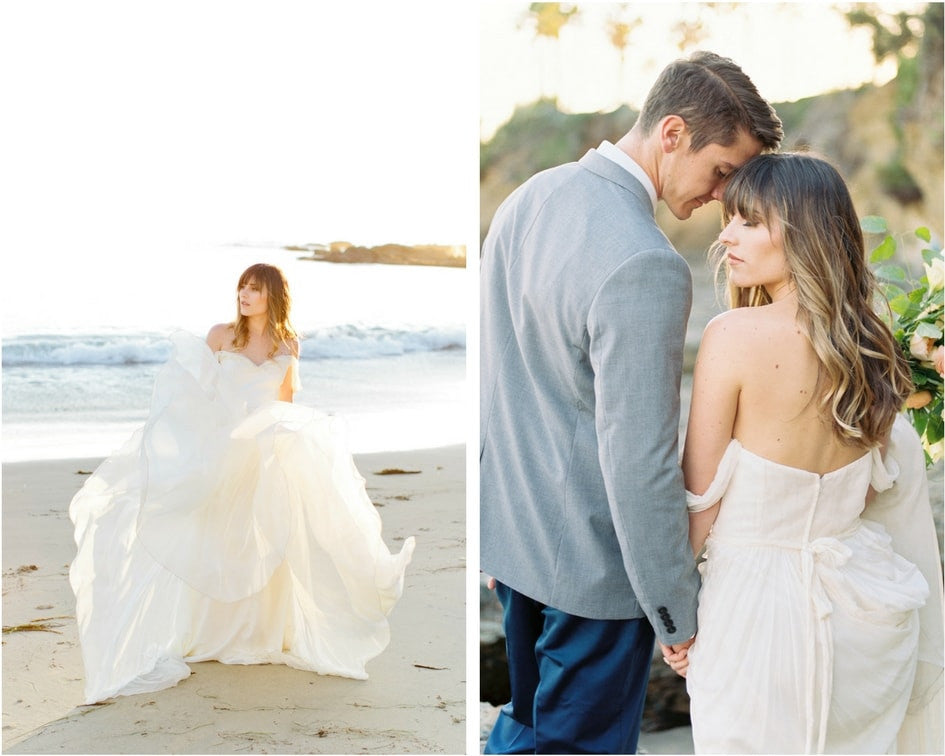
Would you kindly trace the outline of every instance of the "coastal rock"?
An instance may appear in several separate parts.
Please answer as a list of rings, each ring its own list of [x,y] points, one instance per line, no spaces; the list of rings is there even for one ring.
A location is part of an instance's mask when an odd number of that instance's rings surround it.
[[[390,264],[453,267],[465,268],[466,260],[465,245],[416,245],[386,244],[372,247],[358,246],[349,242],[337,241],[326,245],[314,243],[296,246],[286,246],[288,250],[305,252],[306,256],[300,259],[344,263]]]
[[[686,688],[686,681],[665,664],[657,645],[651,665],[640,732],[656,732],[690,725],[689,707],[690,701]]]
[[[502,624],[502,608],[494,592],[486,586],[486,576],[480,576],[480,700],[499,706],[509,701],[511,697],[505,639]]]

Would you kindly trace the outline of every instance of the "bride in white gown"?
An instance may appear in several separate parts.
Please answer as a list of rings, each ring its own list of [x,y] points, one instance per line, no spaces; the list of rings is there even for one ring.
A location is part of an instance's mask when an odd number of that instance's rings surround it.
[[[696,554],[705,546],[696,640],[687,653],[662,648],[669,664],[687,678],[696,753],[892,753],[899,747],[941,754],[942,628],[941,567],[928,499],[922,450],[913,428],[897,413],[910,389],[909,372],[887,327],[872,312],[874,288],[855,211],[841,177],[828,163],[808,155],[779,154],[757,157],[735,174],[722,200],[727,225],[720,236],[733,306],[707,326],[695,369],[692,402],[683,462],[691,513],[691,538]]]
[[[392,555],[381,538],[381,521],[332,417],[290,402],[298,387],[298,341],[289,323],[289,292],[280,269],[260,263],[243,272],[238,285],[238,315],[235,323],[213,326],[206,341],[182,332],[173,336],[173,354],[156,379],[148,422],[117,452],[104,461],[75,496],[70,507],[78,551],[70,569],[86,677],[85,702],[171,687],[191,673],[186,662],[212,660],[236,664],[284,663],[303,670],[366,679],[365,664],[389,644],[388,615],[403,591],[404,572],[414,550],[414,538],[408,538],[399,554]]]

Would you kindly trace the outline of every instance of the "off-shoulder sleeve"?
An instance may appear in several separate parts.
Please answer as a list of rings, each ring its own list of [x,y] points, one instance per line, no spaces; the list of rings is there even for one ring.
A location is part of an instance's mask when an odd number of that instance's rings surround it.
[[[687,507],[690,512],[699,512],[709,508],[722,498],[727,488],[738,461],[738,456],[742,447],[738,440],[732,439],[729,444],[717,468],[716,475],[705,492],[699,495],[693,493],[687,490],[686,494],[687,502]]]
[[[871,451],[872,457],[872,464],[871,485],[874,490],[878,492],[884,492],[891,488],[900,474],[900,469],[898,461],[893,454],[887,453],[885,460],[882,455],[881,449],[875,448]]]
[[[907,716],[899,734],[898,753],[943,753],[942,693],[943,687],[943,596],[941,562],[938,539],[930,506],[927,475],[921,443],[913,427],[905,417],[900,415],[895,421],[884,459],[874,452],[873,487],[878,492],[864,510],[863,517],[879,523],[890,533],[895,551],[918,567],[929,583],[930,593],[925,605],[919,610],[920,628],[918,650],[918,665]]]

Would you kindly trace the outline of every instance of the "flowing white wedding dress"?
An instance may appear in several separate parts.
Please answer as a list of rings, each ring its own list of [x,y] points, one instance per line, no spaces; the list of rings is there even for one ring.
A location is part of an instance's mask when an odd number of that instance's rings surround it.
[[[695,753],[895,753],[898,744],[915,752],[942,753],[942,612],[941,565],[930,511],[922,450],[912,426],[902,416],[896,421],[884,461],[878,449],[825,476],[781,465],[751,453],[733,439],[720,463],[715,479],[703,496],[688,495],[692,512],[723,500],[707,542],[698,612],[698,634],[689,654],[688,687]],[[869,486],[880,492],[864,511]]]
[[[283,354],[258,365],[239,353],[212,351],[200,338],[180,332],[172,337],[175,351],[156,379],[149,420],[120,450],[105,460],[75,496],[70,507],[78,551],[70,570],[86,677],[85,702],[170,687],[191,674],[186,662],[212,660],[235,664],[283,663],[303,670],[363,679],[366,664],[390,642],[387,616],[402,593],[405,570],[415,546],[410,536],[399,553],[393,556],[382,540],[380,521],[334,419],[313,409],[275,400],[287,373],[298,389],[298,359]]]

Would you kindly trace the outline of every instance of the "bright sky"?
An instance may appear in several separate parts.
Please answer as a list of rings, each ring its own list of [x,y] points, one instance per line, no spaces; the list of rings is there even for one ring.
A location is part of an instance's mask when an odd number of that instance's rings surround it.
[[[5,114],[0,122],[0,247],[5,288],[0,307],[8,323],[21,311],[74,312],[95,300],[120,325],[139,299],[165,293],[169,309],[177,297],[200,297],[209,282],[196,280],[188,260],[233,243],[281,245],[342,240],[371,246],[388,242],[478,245],[478,8],[457,0],[377,1],[237,0],[12,0],[0,4],[0,97]]]
[[[557,95],[560,107],[571,112],[611,111],[624,102],[638,109],[657,74],[665,65],[695,49],[708,49],[733,59],[749,74],[763,96],[772,101],[788,101],[869,81],[883,82],[895,73],[889,66],[876,70],[871,51],[871,34],[864,28],[851,29],[833,3],[719,3],[716,11],[706,3],[576,3],[580,12],[563,27],[557,44],[547,39],[535,40],[534,26],[527,21],[529,2],[486,2],[481,5],[481,136],[486,139],[510,116],[516,105],[532,102],[542,94]],[[644,21],[631,35],[623,66],[607,35],[606,24],[620,9],[626,18],[642,17]],[[682,53],[676,45],[680,35],[672,30],[675,23],[703,18],[707,36],[694,47]],[[915,9],[921,3],[878,3],[882,9]]]
[[[331,0],[10,0],[0,5],[0,98],[5,108],[0,127],[0,249],[6,286],[2,310],[113,293],[153,285],[147,271],[160,259],[172,268],[196,249],[238,242],[278,244],[333,241],[462,244],[478,249],[478,148],[480,136],[509,116],[517,102],[533,101],[541,92],[542,76],[568,110],[611,109],[624,100],[637,105],[659,68],[678,55],[670,27],[682,14],[705,10],[701,4],[630,4],[645,13],[648,22],[635,33],[620,82],[617,56],[601,29],[612,4],[580,3],[582,16],[563,30],[558,48],[540,51],[521,22],[527,2],[478,3],[467,0]],[[787,99],[872,78],[867,33],[850,31],[840,17],[817,4],[781,6],[753,4],[726,18],[705,45],[737,59],[771,100]]]
[[[477,224],[477,7],[461,2],[316,2],[289,0],[10,1],[0,9],[0,62],[2,66],[4,215],[20,247],[41,254],[54,245],[121,244],[132,254],[137,240],[229,242],[322,242],[340,239],[361,243],[464,243]]]

